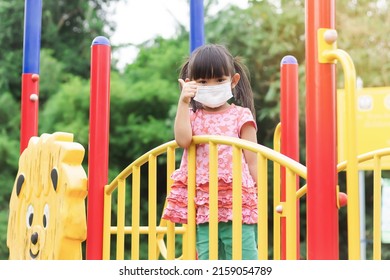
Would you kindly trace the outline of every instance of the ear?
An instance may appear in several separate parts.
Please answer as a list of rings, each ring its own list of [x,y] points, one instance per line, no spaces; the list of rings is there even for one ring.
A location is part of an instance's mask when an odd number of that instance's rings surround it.
[[[233,89],[236,85],[237,85],[240,79],[240,75],[239,73],[235,73],[232,77],[231,82],[232,80],[231,84]]]
[[[20,193],[23,185],[25,181],[25,178],[23,174],[20,174],[17,179],[16,186],[16,193],[18,197]]]
[[[58,183],[58,172],[56,168],[53,168],[50,175],[51,175],[51,179],[53,186],[54,190],[56,191]]]

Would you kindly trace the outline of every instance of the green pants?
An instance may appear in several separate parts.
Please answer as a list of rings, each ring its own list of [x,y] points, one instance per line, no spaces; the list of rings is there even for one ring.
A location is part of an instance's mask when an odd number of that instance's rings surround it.
[[[249,225],[244,223],[242,226],[242,260],[257,260],[258,258],[256,231],[257,231],[257,226],[254,224]],[[218,260],[232,260],[232,222],[220,222],[218,225]],[[209,260],[209,223],[204,224],[198,224],[196,234],[196,244],[198,256],[199,260]]]

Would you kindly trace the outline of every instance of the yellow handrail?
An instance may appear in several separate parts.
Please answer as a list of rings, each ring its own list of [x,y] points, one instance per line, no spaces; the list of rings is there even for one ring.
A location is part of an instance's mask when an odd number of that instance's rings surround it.
[[[150,193],[156,190],[156,165],[158,156],[167,153],[167,177],[175,170],[175,150],[179,146],[173,141],[166,143],[150,151],[136,160],[123,170],[110,184],[105,187],[104,203],[103,258],[110,259],[110,240],[112,235],[117,235],[116,259],[129,258],[123,247],[123,240],[126,235],[132,235],[131,242],[131,259],[137,259],[141,256],[139,244],[141,235],[148,235],[148,259],[158,259],[160,256],[165,259],[196,259],[195,245],[196,241],[195,206],[194,202],[195,192],[195,163],[196,145],[205,143],[211,146],[222,145],[233,145],[235,166],[240,166],[237,162],[241,161],[240,153],[244,150],[249,150],[256,153],[258,162],[258,238],[259,259],[268,259],[268,213],[267,196],[269,192],[267,175],[268,171],[267,164],[268,160],[272,160],[275,166],[282,166],[286,168],[287,184],[287,198],[280,213],[274,210],[274,259],[280,259],[280,226],[277,221],[282,217],[286,218],[287,241],[286,248],[286,259],[296,259],[296,230],[298,226],[296,219],[296,201],[306,193],[306,185],[295,191],[296,175],[306,180],[306,167],[281,154],[277,151],[268,148],[258,144],[234,138],[219,136],[198,136],[193,138],[193,142],[189,149],[189,160],[188,189],[189,193],[188,216],[188,224],[180,226],[161,219],[160,224],[156,225],[156,202],[155,193]],[[149,191],[148,214],[148,226],[140,225],[139,218],[139,201],[132,201],[132,211],[131,215],[133,222],[131,226],[125,225],[125,211],[121,210],[125,204],[125,193],[127,178],[133,174],[132,196],[139,197],[140,169],[144,163],[148,163],[148,187]],[[381,157],[390,156],[390,147],[357,156],[358,163],[370,160],[375,160],[374,181],[374,259],[380,259],[381,250],[380,229],[380,191]],[[233,258],[238,260],[241,256],[240,244],[236,239],[240,240],[240,223],[235,222],[233,237],[234,241]],[[113,190],[118,190],[118,199],[116,203],[118,211],[117,226],[111,225],[111,203]],[[280,205],[278,190],[280,183],[279,176],[274,176],[274,208]],[[182,256],[175,257],[176,241],[176,235],[182,235]],[[338,164],[337,169],[339,173],[348,167],[347,161]],[[212,248],[210,253],[218,257],[216,248]],[[170,188],[171,182],[168,177],[166,187]],[[276,135],[275,140],[277,150],[278,137]],[[273,172],[278,174],[279,168],[275,168]],[[234,176],[241,172],[239,167],[236,172]],[[241,216],[235,213],[235,218]],[[233,202],[235,206],[240,202]]]
[[[268,259],[268,210],[267,161],[271,160],[290,169],[292,174],[305,177],[307,172],[305,167],[273,150],[255,143],[235,138],[220,136],[195,136],[188,152],[189,159],[188,178],[188,225],[178,226],[162,219],[157,227],[155,223],[155,206],[149,206],[148,226],[140,226],[140,171],[143,164],[148,163],[149,176],[149,200],[155,205],[155,194],[150,193],[156,189],[156,182],[155,173],[157,157],[165,153],[167,154],[167,176],[171,174],[175,168],[174,161],[175,156],[174,151],[178,147],[175,141],[168,142],[146,153],[128,166],[109,184],[105,188],[105,199],[103,245],[103,255],[105,260],[110,258],[110,239],[113,234],[117,234],[117,259],[124,259],[127,254],[123,251],[124,243],[124,235],[131,234],[131,259],[139,259],[140,255],[140,235],[147,234],[149,243],[148,254],[148,259],[156,259],[160,256],[167,259],[175,259],[175,236],[180,233],[183,237],[182,255],[178,259],[196,259],[195,238],[195,207],[194,203],[195,191],[195,153],[196,145],[206,143],[210,146],[210,181],[212,185],[217,171],[217,145],[231,145],[233,149],[233,186],[234,206],[233,217],[233,259],[241,259],[241,188],[241,157],[243,150],[248,150],[256,153],[259,170],[257,179],[259,183],[258,190],[259,214],[258,220],[259,254],[260,259]],[[124,223],[126,217],[124,212],[126,180],[132,174],[132,211],[131,215],[132,225],[127,227]],[[117,205],[118,209],[117,226],[111,226],[111,196],[116,188],[118,192],[118,200]],[[210,231],[211,245],[210,258],[218,258],[217,243],[211,241],[218,238],[216,229]],[[210,211],[214,211],[212,204],[219,193],[210,191]],[[168,192],[171,182],[168,178],[167,183]],[[164,237],[167,238],[165,247]]]
[[[380,163],[382,158],[390,155],[390,148],[384,148],[376,150],[357,156],[357,163],[359,164],[367,161],[374,160],[374,167],[373,172],[374,176],[373,180],[373,260],[381,260],[381,196],[381,171],[382,171]],[[339,173],[344,170],[348,167],[347,161],[339,162],[337,169]],[[358,217],[354,218],[359,218],[359,213],[352,213]],[[348,194],[348,204],[350,198]]]

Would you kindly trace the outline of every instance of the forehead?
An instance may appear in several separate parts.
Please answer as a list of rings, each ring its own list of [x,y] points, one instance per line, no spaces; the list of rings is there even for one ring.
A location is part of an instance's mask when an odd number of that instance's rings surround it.
[[[225,76],[230,76],[233,70],[233,67],[226,57],[210,56],[201,58],[202,57],[197,57],[190,63],[189,72],[189,76],[196,79],[201,78],[217,78]]]

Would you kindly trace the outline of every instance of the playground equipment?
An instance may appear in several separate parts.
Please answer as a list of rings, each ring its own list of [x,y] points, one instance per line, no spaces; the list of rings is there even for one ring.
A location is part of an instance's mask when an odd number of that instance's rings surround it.
[[[36,136],[38,132],[38,108],[39,84],[40,48],[41,26],[42,4],[42,0],[36,1],[25,1],[24,41],[23,58],[22,86],[21,101],[21,109],[20,154],[27,147],[29,139],[33,136]]]
[[[11,195],[7,240],[7,244],[10,250],[10,259],[82,259],[82,243],[86,237],[87,227],[86,222],[85,199],[87,195],[87,177],[82,165],[84,154],[84,148],[78,143],[73,142],[73,135],[69,133],[62,133],[58,132],[53,134],[44,134],[40,137],[32,137],[20,157],[18,171],[14,188]]]
[[[358,163],[370,160],[374,162],[374,259],[381,259],[380,249],[380,181],[384,158],[390,156],[390,148],[385,148],[358,156],[356,145],[356,103],[355,92],[356,76],[353,62],[346,52],[336,47],[337,33],[334,29],[334,0],[306,1],[306,62],[307,78],[306,121],[307,167],[300,165],[298,155],[299,148],[297,110],[297,61],[291,57],[283,58],[281,66],[281,124],[275,130],[275,150],[241,140],[224,137],[194,137],[189,152],[189,178],[188,225],[178,225],[162,220],[156,225],[161,209],[156,209],[156,159],[166,153],[167,175],[175,170],[175,151],[178,147],[174,141],[166,143],[146,153],[121,172],[111,183],[107,183],[109,127],[109,84],[110,46],[106,38],[98,37],[92,42],[91,69],[90,149],[89,163],[86,255],[86,259],[109,259],[114,255],[119,259],[140,259],[140,245],[143,241],[143,235],[147,235],[148,259],[196,259],[194,210],[193,199],[195,190],[195,170],[194,159],[196,144],[207,143],[210,147],[210,163],[211,185],[216,186],[217,154],[217,145],[232,145],[235,166],[239,166],[242,151],[246,149],[256,153],[259,168],[258,177],[259,216],[258,225],[258,243],[259,259],[268,259],[272,250],[274,259],[300,259],[299,240],[299,200],[305,196],[307,207],[307,259],[339,259],[338,209],[346,203],[346,195],[340,193],[337,178],[338,172],[345,170],[347,178],[348,212],[348,259],[360,259],[359,195],[358,191]],[[21,142],[21,154],[26,147],[27,140],[36,136],[38,102],[39,65],[23,71]],[[339,61],[343,67],[345,80],[345,161],[337,162],[337,151],[335,65]],[[233,226],[233,259],[241,259],[241,204],[240,197],[241,173],[238,167],[233,172],[234,211]],[[203,0],[192,0],[191,8],[191,51],[203,42]],[[140,214],[141,171],[144,164],[148,164],[148,222],[141,225]],[[274,189],[273,222],[273,251],[268,245],[268,193],[270,184]],[[217,222],[210,226],[210,259],[217,259]],[[41,8],[41,0],[35,1],[36,6],[32,5],[30,0],[26,0],[26,23],[35,20],[40,21],[40,11],[29,11],[29,7]],[[125,224],[126,200],[130,188],[125,184],[131,175],[131,225]],[[216,217],[217,205],[215,192],[210,192],[210,217]],[[274,177],[268,178],[268,162],[273,161]],[[34,36],[34,50],[39,49],[39,40]],[[39,52],[34,51],[32,56],[39,60]],[[127,235],[131,235],[130,246],[125,240]],[[299,181],[307,181],[305,185],[299,187]],[[114,206],[118,215],[111,215]],[[168,178],[166,186],[169,192],[170,182]],[[116,250],[110,244],[116,240]],[[202,20],[196,20],[195,16],[201,16]],[[38,36],[39,32],[29,32]],[[112,196],[116,191],[117,199]]]

